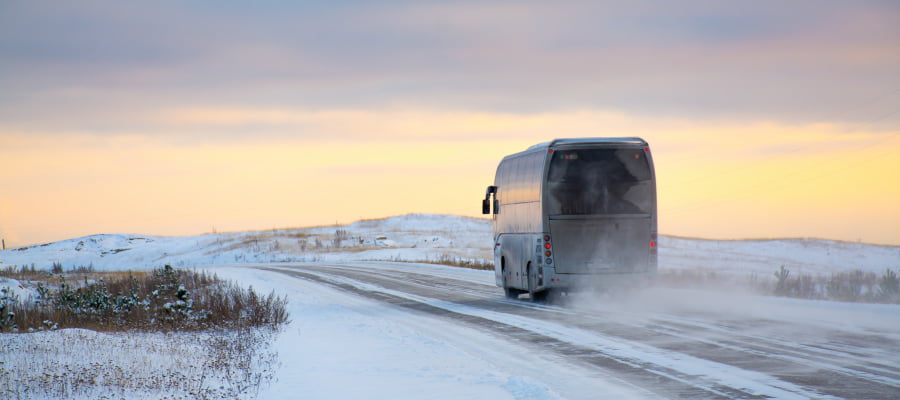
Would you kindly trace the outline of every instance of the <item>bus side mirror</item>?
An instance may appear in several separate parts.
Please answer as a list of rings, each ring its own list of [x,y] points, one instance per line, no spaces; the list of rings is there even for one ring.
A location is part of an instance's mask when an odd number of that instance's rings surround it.
[[[485,197],[482,204],[482,210],[483,214],[491,214],[491,195],[494,195],[493,204],[493,211],[496,215],[498,212],[499,203],[496,197],[497,190],[497,186],[487,186]]]
[[[493,202],[493,213],[495,214],[499,214],[499,200],[498,200],[495,198]]]

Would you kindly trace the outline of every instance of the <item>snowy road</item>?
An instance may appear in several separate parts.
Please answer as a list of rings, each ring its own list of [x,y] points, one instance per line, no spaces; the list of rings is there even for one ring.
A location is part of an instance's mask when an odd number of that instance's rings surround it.
[[[817,399],[824,398],[879,399],[900,398],[900,309],[896,306],[814,302],[702,291],[657,289],[626,297],[574,296],[566,308],[505,299],[493,283],[493,273],[415,264],[354,262],[339,264],[307,264],[226,269],[225,274],[266,290],[284,291],[291,299],[293,324],[277,344],[285,365],[276,384],[263,398],[287,397],[302,390],[308,398],[342,398],[348,396],[418,398],[566,398]]]

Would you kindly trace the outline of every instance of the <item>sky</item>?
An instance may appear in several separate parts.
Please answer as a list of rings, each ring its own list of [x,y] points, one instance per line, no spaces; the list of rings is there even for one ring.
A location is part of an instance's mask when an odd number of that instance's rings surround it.
[[[651,144],[658,178],[659,228],[662,234],[720,239],[806,237],[900,245],[900,9],[896,1],[627,2],[585,1],[258,1],[0,1],[0,234],[9,248],[100,233],[172,235],[324,225],[417,212],[480,216],[480,201],[501,157],[537,143],[564,137],[641,136]]]

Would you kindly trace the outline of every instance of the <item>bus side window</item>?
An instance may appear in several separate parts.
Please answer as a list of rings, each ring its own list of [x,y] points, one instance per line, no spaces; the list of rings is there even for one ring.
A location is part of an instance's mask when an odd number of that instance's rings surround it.
[[[498,178],[496,184],[498,187],[495,197],[502,202],[507,202],[506,194],[507,196],[509,182],[508,181],[508,171],[509,167],[508,163],[502,163],[499,169]]]
[[[512,191],[511,196],[510,203],[517,203],[521,202],[522,192],[524,181],[523,183],[522,168],[522,160],[520,156],[519,158],[512,160],[512,171],[511,176],[512,180],[511,189]]]
[[[538,201],[540,200],[540,190],[541,174],[540,167],[541,169],[540,159],[541,153],[536,153],[528,157],[528,188],[527,197],[529,202]]]

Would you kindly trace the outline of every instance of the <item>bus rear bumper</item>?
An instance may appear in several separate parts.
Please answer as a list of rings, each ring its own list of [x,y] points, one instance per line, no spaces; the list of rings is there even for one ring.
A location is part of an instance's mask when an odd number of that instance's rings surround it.
[[[651,286],[655,283],[656,272],[642,272],[637,273],[597,274],[556,274],[545,282],[543,289],[559,290],[565,292],[601,292],[626,290],[635,290],[645,288]]]

